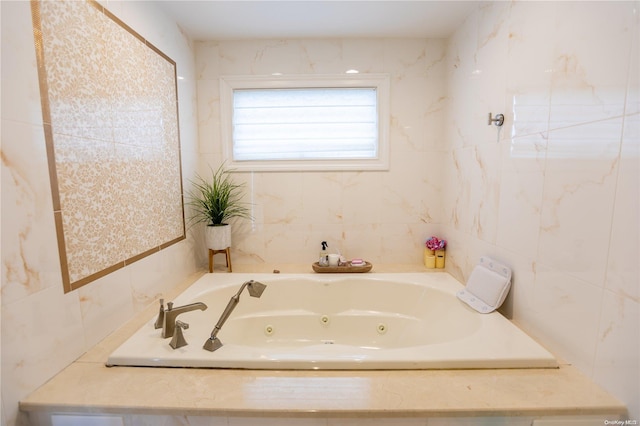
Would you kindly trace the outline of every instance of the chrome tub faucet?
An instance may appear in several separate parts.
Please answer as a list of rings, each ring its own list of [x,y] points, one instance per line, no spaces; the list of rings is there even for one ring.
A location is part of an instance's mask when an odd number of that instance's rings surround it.
[[[167,303],[167,308],[163,309],[163,299],[160,299],[161,306],[160,307],[160,312],[155,324],[155,328],[160,328],[160,323],[162,328],[162,338],[168,338],[173,337],[176,327],[176,320],[179,315],[186,312],[197,310],[201,310],[203,311],[207,309],[207,305],[201,302],[197,302],[179,307],[174,308],[172,302]]]

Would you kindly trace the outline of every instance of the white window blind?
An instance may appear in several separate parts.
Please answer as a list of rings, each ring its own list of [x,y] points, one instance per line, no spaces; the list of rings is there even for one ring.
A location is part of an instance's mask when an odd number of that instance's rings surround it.
[[[301,88],[299,89],[240,89],[233,92],[233,157],[235,161],[266,160],[289,160],[350,158],[367,159],[376,158],[378,141],[377,110],[376,88]]]
[[[349,75],[329,76],[309,75],[289,76],[234,76],[220,77],[221,122],[224,157],[228,164],[238,171],[325,170],[384,170],[388,168],[389,82],[388,75],[369,74],[353,76]]]

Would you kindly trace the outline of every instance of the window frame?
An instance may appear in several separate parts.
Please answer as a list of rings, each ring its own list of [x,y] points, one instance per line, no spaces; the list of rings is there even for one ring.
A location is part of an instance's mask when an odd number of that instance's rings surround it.
[[[385,74],[345,74],[343,75],[321,75],[224,76],[220,76],[220,102],[221,132],[223,156],[229,167],[237,171],[348,171],[389,170],[389,131],[390,115],[389,76]],[[378,136],[377,157],[369,159],[332,159],[268,160],[261,160],[237,161],[233,159],[233,92],[237,89],[298,89],[300,88],[375,88],[377,98]]]

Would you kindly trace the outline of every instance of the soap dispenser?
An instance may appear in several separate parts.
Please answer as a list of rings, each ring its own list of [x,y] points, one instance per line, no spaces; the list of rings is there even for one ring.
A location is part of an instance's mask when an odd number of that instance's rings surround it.
[[[328,245],[326,241],[322,241],[321,244],[322,249],[321,250],[319,256],[319,266],[327,266],[329,265],[328,254],[329,254],[327,249]]]

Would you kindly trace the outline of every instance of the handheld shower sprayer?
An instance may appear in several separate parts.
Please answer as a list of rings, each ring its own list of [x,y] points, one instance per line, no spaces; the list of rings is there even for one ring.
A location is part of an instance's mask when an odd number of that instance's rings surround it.
[[[222,342],[216,337],[219,331],[233,311],[239,302],[240,296],[245,287],[247,287],[250,296],[260,298],[262,294],[267,286],[265,284],[252,280],[251,280],[242,284],[242,285],[236,294],[232,296],[219,319],[213,329],[210,336],[204,344],[203,349],[213,352],[223,346]]]

